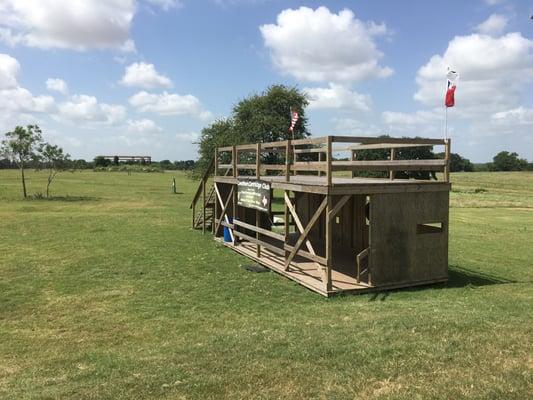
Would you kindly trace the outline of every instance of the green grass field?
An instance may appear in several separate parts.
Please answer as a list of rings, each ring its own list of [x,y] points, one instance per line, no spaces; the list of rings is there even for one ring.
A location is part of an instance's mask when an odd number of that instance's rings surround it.
[[[274,273],[253,274],[240,267],[249,261],[213,241],[211,236],[191,229],[189,204],[196,184],[178,173],[139,174],[80,172],[61,174],[52,187],[54,200],[22,200],[17,171],[0,171],[0,399],[345,399],[525,399],[533,396],[533,173],[470,173],[453,175],[450,239],[450,283],[445,285],[356,296],[324,298]],[[44,192],[44,173],[30,172],[29,193]],[[179,195],[170,194],[171,177],[177,177]]]

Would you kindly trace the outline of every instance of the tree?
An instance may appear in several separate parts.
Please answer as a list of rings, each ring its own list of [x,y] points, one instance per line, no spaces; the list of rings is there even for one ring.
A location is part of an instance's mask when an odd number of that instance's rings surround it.
[[[25,169],[28,163],[38,158],[37,150],[42,143],[42,130],[36,125],[29,125],[25,128],[21,126],[15,127],[14,131],[5,133],[6,139],[2,140],[1,152],[5,157],[16,163],[21,173],[21,178],[23,194],[24,198],[27,198],[27,194],[25,178]]]
[[[199,171],[204,170],[214,155],[214,149],[218,147],[248,143],[267,142],[290,139],[299,139],[309,136],[305,112],[308,102],[306,95],[296,88],[282,85],[273,85],[261,94],[256,94],[242,100],[234,106],[230,118],[217,120],[202,130],[199,145],[199,159],[196,165]],[[299,118],[294,128],[294,133],[289,132],[291,118],[290,113],[291,108],[299,113]]]
[[[469,159],[463,157],[456,153],[450,153],[450,172],[471,172],[474,170],[474,166]],[[436,155],[440,158],[444,158],[444,153],[439,153]]]
[[[525,170],[527,167],[527,160],[519,158],[516,152],[509,153],[508,151],[500,151],[497,155],[493,157],[493,162],[491,166],[491,170],[496,171],[516,171]]]
[[[67,169],[69,165],[70,159],[70,155],[63,152],[63,149],[56,145],[52,145],[48,143],[44,143],[39,150],[41,162],[43,167],[47,169],[48,173],[46,189],[46,196],[48,199],[50,191],[49,192],[50,186],[58,173]]]
[[[94,166],[97,167],[107,167],[110,165],[111,161],[102,156],[98,156],[94,158]]]
[[[436,158],[431,147],[422,146],[420,147],[399,148],[395,149],[395,160],[411,160],[432,159]],[[368,149],[366,150],[357,150],[357,160],[386,160],[390,158],[390,149]],[[429,171],[396,171],[394,175],[396,179],[408,179],[410,178],[426,180],[431,178],[435,178],[435,174]],[[357,173],[361,176],[382,177],[387,177],[389,173],[380,171],[374,172],[361,171]],[[382,135],[378,137],[386,139],[391,137],[389,136],[390,135]]]

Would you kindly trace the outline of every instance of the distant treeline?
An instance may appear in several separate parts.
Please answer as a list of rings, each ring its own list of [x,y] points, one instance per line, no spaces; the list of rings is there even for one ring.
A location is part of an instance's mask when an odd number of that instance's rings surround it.
[[[97,157],[91,161],[87,161],[83,159],[71,160],[67,160],[65,168],[68,169],[98,169],[103,167],[122,166],[130,166],[147,165],[143,162],[121,162],[105,159],[102,157]],[[149,164],[151,168],[154,168],[164,170],[178,170],[189,171],[194,169],[196,162],[193,160],[180,160],[178,161],[162,160],[158,162],[153,161]],[[0,158],[0,169],[17,169],[18,165],[14,162],[8,159],[4,159]],[[26,168],[42,168],[41,162],[36,160],[28,162]]]

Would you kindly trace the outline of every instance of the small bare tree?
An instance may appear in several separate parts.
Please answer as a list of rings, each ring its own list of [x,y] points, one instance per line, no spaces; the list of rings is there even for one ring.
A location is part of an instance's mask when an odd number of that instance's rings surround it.
[[[70,154],[64,153],[63,149],[56,145],[52,145],[48,143],[43,143],[39,149],[39,157],[43,168],[45,168],[48,172],[46,191],[46,197],[48,198],[50,194],[50,187],[57,174],[69,168]]]
[[[6,139],[1,142],[0,153],[5,157],[16,163],[20,169],[23,193],[24,198],[26,198],[27,194],[25,178],[25,168],[30,161],[34,160],[38,157],[37,153],[38,149],[42,144],[42,130],[36,125],[29,125],[25,128],[19,125],[11,132],[7,132],[5,135]]]

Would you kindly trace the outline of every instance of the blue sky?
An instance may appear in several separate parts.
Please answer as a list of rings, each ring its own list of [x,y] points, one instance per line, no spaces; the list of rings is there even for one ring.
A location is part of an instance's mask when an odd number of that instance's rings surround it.
[[[144,154],[172,160],[197,158],[195,142],[201,129],[217,118],[228,116],[237,100],[277,83],[297,86],[310,95],[309,121],[312,134],[377,135],[442,137],[444,133],[443,102],[446,66],[450,66],[460,72],[455,107],[449,110],[449,124],[454,150],[476,162],[489,161],[498,150],[514,151],[533,161],[533,19],[533,5],[525,1],[486,0],[435,2],[360,1],[192,0],[113,0],[88,2],[81,0],[0,0],[0,109],[0,130],[5,132],[18,124],[39,123],[49,141],[62,145],[74,158],[90,159],[99,154]]]

